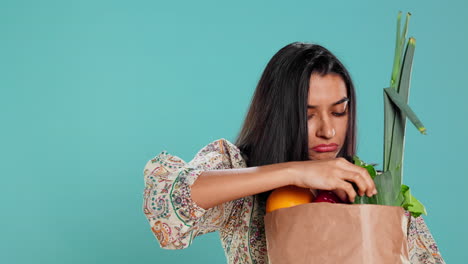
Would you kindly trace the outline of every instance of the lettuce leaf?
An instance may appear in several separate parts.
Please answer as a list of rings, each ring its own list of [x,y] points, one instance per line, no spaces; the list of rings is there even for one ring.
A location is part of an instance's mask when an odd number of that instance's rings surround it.
[[[412,195],[408,186],[402,184],[401,189],[401,194],[403,195],[404,199],[401,205],[404,209],[410,212],[413,217],[418,217],[422,214],[427,215],[427,212],[423,204]]]
[[[354,204],[371,204],[395,206],[400,206],[411,213],[412,217],[418,217],[422,214],[428,215],[424,206],[424,205],[411,194],[410,189],[407,185],[394,186],[394,182],[392,179],[392,172],[388,171],[378,174],[374,167],[370,164],[365,163],[356,156],[353,157],[354,164],[367,169],[376,186],[378,193],[372,197],[368,197],[365,195],[356,197]],[[358,190],[357,186],[353,183],[356,193]]]

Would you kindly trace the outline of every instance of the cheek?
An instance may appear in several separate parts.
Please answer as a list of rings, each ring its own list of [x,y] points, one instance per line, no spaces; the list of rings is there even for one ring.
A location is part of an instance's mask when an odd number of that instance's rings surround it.
[[[347,116],[345,117],[344,117],[342,122],[340,122],[340,126],[344,129],[348,128],[347,127],[349,118]]]
[[[339,131],[340,131],[343,139],[344,137],[345,139],[348,125],[348,117],[347,117],[342,120],[344,121],[339,122],[337,126],[338,126]]]
[[[308,120],[307,125],[309,138],[313,135],[315,130],[316,130],[316,125],[310,120]]]

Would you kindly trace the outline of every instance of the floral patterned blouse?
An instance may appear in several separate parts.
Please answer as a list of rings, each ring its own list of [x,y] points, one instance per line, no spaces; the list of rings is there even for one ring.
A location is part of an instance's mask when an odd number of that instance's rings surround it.
[[[224,203],[208,209],[201,208],[192,200],[190,187],[202,171],[238,168],[246,168],[246,163],[237,147],[226,139],[222,138],[212,142],[201,149],[191,161],[187,163],[178,157],[164,151],[148,161],[144,169],[144,179],[145,183],[143,207],[143,211],[149,222],[152,231],[159,243],[161,248],[168,249],[182,249],[188,247],[196,237],[209,232],[219,231],[220,238],[228,263],[259,263],[267,264],[268,260],[263,218],[265,214],[265,204],[261,202],[254,196],[249,196]],[[409,222],[408,235],[409,258],[411,263],[445,263],[431,234],[422,217],[415,218],[406,213]]]

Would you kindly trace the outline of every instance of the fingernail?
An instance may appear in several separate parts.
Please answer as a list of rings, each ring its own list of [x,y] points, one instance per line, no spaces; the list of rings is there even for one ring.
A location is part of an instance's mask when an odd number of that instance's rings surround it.
[[[375,189],[373,193],[374,195],[378,193],[377,190],[376,191]]]

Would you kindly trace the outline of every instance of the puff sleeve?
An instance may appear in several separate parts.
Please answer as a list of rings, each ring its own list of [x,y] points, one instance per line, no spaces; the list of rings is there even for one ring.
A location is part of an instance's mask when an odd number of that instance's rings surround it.
[[[188,247],[197,236],[218,230],[224,226],[238,204],[242,204],[242,198],[224,203],[208,209],[201,208],[192,200],[190,187],[203,171],[247,167],[238,148],[227,140],[222,138],[212,142],[200,150],[191,161],[187,163],[178,157],[170,154],[165,150],[147,162],[143,172],[145,185],[143,197],[143,211],[149,222],[152,231],[162,248],[169,249],[182,249]]]
[[[408,230],[408,246],[410,263],[415,264],[445,264],[437,245],[424,220],[422,216],[416,218],[410,215],[409,211],[405,211],[409,221]]]

